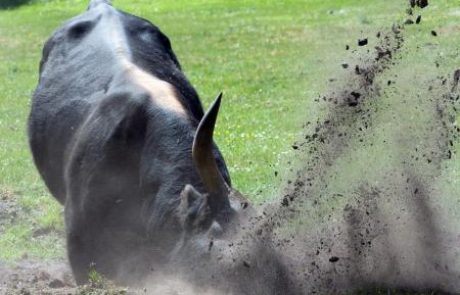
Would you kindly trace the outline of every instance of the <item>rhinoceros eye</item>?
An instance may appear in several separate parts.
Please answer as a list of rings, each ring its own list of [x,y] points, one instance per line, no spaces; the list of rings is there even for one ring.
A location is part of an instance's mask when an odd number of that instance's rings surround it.
[[[71,26],[68,31],[68,36],[73,39],[80,39],[84,37],[92,28],[94,24],[90,21],[82,21]]]

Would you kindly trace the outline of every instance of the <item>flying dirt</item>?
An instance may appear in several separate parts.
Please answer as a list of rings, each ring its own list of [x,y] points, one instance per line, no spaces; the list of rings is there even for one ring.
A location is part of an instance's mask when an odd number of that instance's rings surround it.
[[[363,290],[391,289],[413,291],[434,291],[456,293],[460,290],[458,221],[452,220],[450,210],[458,206],[458,185],[451,184],[451,190],[446,189],[446,171],[456,156],[454,150],[459,137],[457,122],[459,102],[458,83],[460,71],[456,71],[445,76],[430,76],[431,68],[437,68],[437,63],[427,64],[421,59],[419,69],[405,69],[405,59],[424,54],[404,51],[404,26],[413,25],[414,21],[406,21],[405,25],[395,25],[389,30],[376,33],[375,49],[367,54],[361,54],[351,62],[346,74],[331,83],[330,91],[317,99],[324,107],[324,114],[316,123],[306,122],[304,140],[295,143],[301,162],[293,169],[292,179],[286,187],[281,205],[270,216],[265,226],[274,232],[276,244],[292,261],[289,267],[302,285],[303,293],[339,293]],[[416,5],[422,8],[428,6],[426,1],[413,1],[407,11],[410,18]],[[417,16],[416,23],[422,18]]]
[[[428,5],[427,1],[413,1],[407,9],[407,19],[404,23],[375,33],[375,44],[369,44],[367,39],[356,40],[359,47],[372,47],[372,51],[357,50],[347,63],[341,64],[346,72],[331,79],[329,91],[316,99],[324,111],[316,122],[306,122],[304,138],[293,145],[298,155],[278,206],[267,206],[258,220],[253,223],[251,233],[232,246],[234,253],[257,253],[261,248],[248,250],[246,245],[258,240],[284,261],[291,281],[293,293],[306,294],[331,294],[384,291],[457,293],[460,289],[459,256],[459,228],[453,212],[458,206],[458,186],[455,179],[458,175],[454,160],[460,132],[457,122],[459,103],[458,85],[460,70],[443,76],[435,74],[439,61],[429,63],[423,60],[423,47],[418,47],[415,53],[404,48],[406,27],[421,23],[421,15],[413,15]],[[420,58],[417,69],[406,67],[407,59]],[[245,258],[247,267],[260,266],[250,256]],[[266,292],[259,289],[246,294],[262,294]],[[242,282],[251,285],[243,279],[248,275],[241,271]],[[219,287],[225,285],[226,281],[217,279]],[[437,33],[433,30],[430,34],[435,38]]]

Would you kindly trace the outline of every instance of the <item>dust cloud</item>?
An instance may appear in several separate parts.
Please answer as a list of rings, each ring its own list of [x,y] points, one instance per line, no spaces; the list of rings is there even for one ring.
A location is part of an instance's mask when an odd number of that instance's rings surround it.
[[[207,255],[186,254],[188,267],[184,267],[158,284],[151,280],[148,289],[153,293],[192,294],[336,294],[394,292],[430,292],[457,293],[460,289],[460,228],[452,213],[459,206],[455,182],[448,182],[454,173],[455,144],[460,134],[456,121],[459,98],[458,86],[460,70],[444,76],[437,74],[438,64],[424,59],[423,47],[405,49],[406,26],[419,24],[422,19],[419,15],[414,21],[410,19],[375,33],[375,44],[367,39],[359,39],[357,43],[363,50],[356,50],[342,66],[342,73],[330,81],[329,91],[315,99],[321,106],[322,112],[317,122],[304,122],[304,138],[294,144],[296,153],[291,169],[291,176],[283,189],[279,204],[268,204],[232,241],[214,241]],[[410,1],[406,11],[411,17],[414,9],[427,7],[428,1]]]
[[[348,64],[346,73],[332,81],[329,92],[316,99],[323,107],[324,113],[317,122],[305,122],[305,138],[294,145],[298,151],[297,164],[293,167],[292,178],[284,189],[283,199],[278,207],[272,210],[263,227],[270,229],[271,235],[303,293],[327,294],[390,289],[394,290],[444,292],[457,293],[460,289],[460,245],[458,221],[450,219],[449,212],[459,205],[454,183],[446,183],[446,171],[453,169],[449,163],[456,157],[454,150],[460,133],[456,123],[456,113],[460,103],[458,89],[459,71],[443,76],[435,76],[437,64],[420,59],[416,69],[406,67],[407,60],[423,56],[423,52],[407,52],[404,47],[405,25],[394,25],[391,29],[376,33],[378,41],[371,52],[356,54]],[[412,8],[416,5],[425,7],[425,1],[413,1]],[[448,192],[443,186],[452,187]]]
[[[192,290],[191,294],[204,292],[198,286],[212,286],[211,293],[234,294],[343,294],[391,292],[420,292],[457,293],[460,289],[460,226],[452,211],[458,210],[458,189],[455,184],[455,143],[459,140],[460,130],[456,122],[457,110],[460,106],[458,86],[460,71],[438,76],[438,63],[425,59],[422,47],[405,49],[406,26],[419,24],[422,18],[418,16],[415,21],[409,20],[376,33],[374,44],[365,39],[358,40],[358,46],[371,50],[356,50],[342,66],[343,72],[330,81],[329,90],[315,100],[321,105],[322,113],[316,122],[304,122],[304,138],[293,144],[297,154],[291,168],[291,176],[283,189],[279,204],[269,204],[245,228],[239,237],[220,247],[215,242],[214,254],[187,262],[194,267],[181,270],[183,282],[192,282],[184,290]],[[428,1],[410,1],[406,11],[412,17],[412,10],[428,6]]]

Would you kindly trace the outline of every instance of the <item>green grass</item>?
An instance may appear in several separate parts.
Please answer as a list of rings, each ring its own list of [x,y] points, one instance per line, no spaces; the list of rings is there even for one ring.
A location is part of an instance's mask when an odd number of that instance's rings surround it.
[[[185,1],[118,0],[113,3],[121,9],[149,19],[156,24],[168,35],[188,77],[197,89],[206,107],[219,91],[224,91],[224,101],[216,132],[216,140],[226,159],[236,188],[256,202],[275,198],[286,173],[285,168],[293,154],[291,144],[302,134],[301,123],[314,119],[322,112],[313,102],[313,98],[325,91],[328,79],[341,70],[340,63],[350,56],[345,50],[346,43],[355,49],[357,38],[369,36],[371,43],[377,31],[404,17],[401,1],[318,0],[288,1],[201,0]],[[0,259],[15,259],[25,254],[40,258],[63,257],[63,242],[56,243],[63,230],[61,207],[49,195],[33,165],[26,138],[26,122],[30,105],[30,96],[37,82],[38,66],[44,41],[61,22],[85,10],[87,0],[36,0],[14,9],[0,10],[0,190],[2,198],[13,198],[20,206],[23,214],[0,230]],[[426,42],[434,42],[429,35],[430,28],[437,28],[441,35],[435,41],[448,52],[456,52],[456,44],[460,44],[457,9],[454,1],[439,1],[424,12],[422,24],[408,30],[408,43],[411,47],[422,39]],[[32,237],[37,230],[50,230],[54,234]],[[456,178],[457,160],[448,177]],[[407,66],[416,65],[418,60],[409,57]],[[452,71],[453,65],[442,64],[441,69]],[[437,52],[426,52],[427,56],[434,59]]]

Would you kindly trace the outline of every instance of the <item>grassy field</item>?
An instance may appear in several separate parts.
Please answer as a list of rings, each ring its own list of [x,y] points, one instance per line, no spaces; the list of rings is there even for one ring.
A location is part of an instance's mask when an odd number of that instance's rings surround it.
[[[292,143],[300,136],[302,123],[316,118],[321,112],[313,102],[314,97],[326,90],[328,78],[341,71],[340,64],[349,57],[345,47],[357,48],[357,38],[369,37],[371,42],[376,32],[394,22],[404,20],[405,10],[401,0],[383,1],[343,0],[266,1],[222,0],[206,1],[202,0],[184,1],[117,0],[113,3],[121,9],[146,18],[156,24],[168,35],[188,77],[197,89],[206,107],[219,91],[224,91],[224,101],[216,132],[216,139],[227,161],[236,188],[256,202],[274,198],[286,172],[284,168],[292,158]],[[27,144],[26,126],[31,94],[37,82],[38,66],[44,41],[60,23],[84,10],[87,4],[87,0],[37,0],[12,9],[0,10],[0,205],[0,260],[13,260],[21,257],[54,258],[63,256],[63,224],[61,214],[62,209],[49,195],[33,165]],[[452,1],[439,1],[424,12],[422,24],[407,31],[408,47],[425,42],[433,42],[430,30],[435,27],[439,33],[436,43],[448,53],[455,52],[460,40],[460,11]],[[441,69],[450,72],[454,69],[454,64],[441,64]],[[405,66],[414,66],[419,62],[414,58],[408,58]],[[435,58],[437,53],[427,51],[427,58]],[[451,56],[458,64],[458,56]]]

